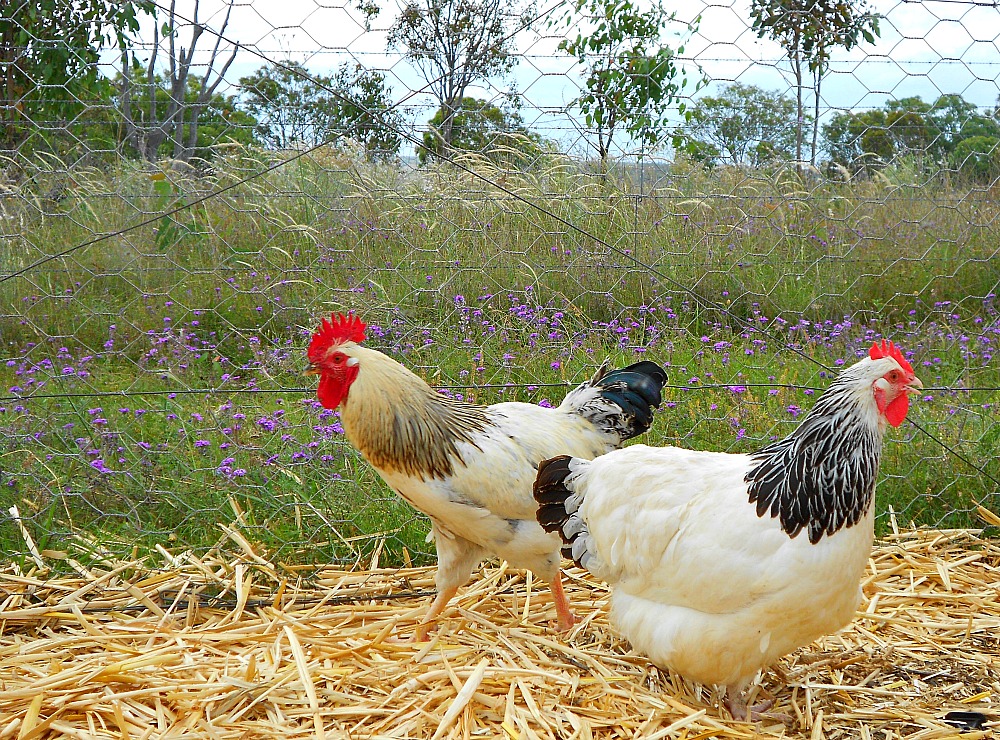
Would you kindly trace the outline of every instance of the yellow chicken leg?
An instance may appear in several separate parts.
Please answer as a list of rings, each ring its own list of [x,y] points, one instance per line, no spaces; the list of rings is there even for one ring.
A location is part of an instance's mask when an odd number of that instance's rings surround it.
[[[427,640],[428,632],[433,626],[437,618],[444,610],[449,601],[457,594],[458,586],[447,588],[439,591],[424,618],[417,627],[414,634],[414,640],[418,642],[423,642]]]
[[[553,598],[554,604],[557,614],[559,630],[563,632],[570,630],[576,622],[576,618],[570,607],[569,602],[562,585],[562,575],[560,570],[550,583],[550,588]]]

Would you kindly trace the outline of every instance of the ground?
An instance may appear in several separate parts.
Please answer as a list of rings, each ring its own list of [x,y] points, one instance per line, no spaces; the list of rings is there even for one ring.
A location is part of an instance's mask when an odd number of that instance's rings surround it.
[[[0,738],[374,738],[684,738],[761,737],[894,739],[991,737],[1000,687],[1000,545],[976,532],[919,530],[892,534],[875,547],[864,589],[867,599],[853,625],[786,658],[762,675],[752,691],[757,699],[774,698],[776,719],[750,724],[733,722],[719,705],[717,693],[651,667],[606,623],[607,588],[578,569],[569,570],[567,591],[581,621],[568,636],[551,631],[554,610],[545,586],[494,562],[462,590],[429,643],[405,641],[428,605],[433,587],[432,568],[300,569],[276,564],[246,549],[238,555],[167,553],[138,562],[83,566],[65,553],[36,553],[34,569],[20,575],[13,566],[0,575]],[[952,726],[944,718],[951,711],[972,712],[965,727]],[[973,727],[982,714],[988,724]]]

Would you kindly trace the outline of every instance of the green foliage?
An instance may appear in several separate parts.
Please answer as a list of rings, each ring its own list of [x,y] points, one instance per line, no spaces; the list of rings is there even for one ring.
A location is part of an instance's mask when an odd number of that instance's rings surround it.
[[[895,145],[889,131],[884,110],[875,109],[856,113],[852,112],[835,113],[823,128],[823,132],[832,161],[847,168],[852,172],[873,172],[892,159],[895,149]]]
[[[394,110],[383,74],[349,63],[342,66],[331,76],[312,74],[302,65],[290,59],[279,63],[263,66],[252,74],[239,80],[243,90],[240,106],[259,121],[255,134],[263,145],[282,149],[296,146],[311,147],[323,142],[335,143],[345,138],[361,143],[370,159],[388,158],[396,155],[401,145],[401,116]]]
[[[989,136],[973,136],[961,140],[950,154],[950,163],[953,168],[971,180],[984,183],[991,184],[1000,176],[1000,140]]]
[[[217,93],[212,95],[207,104],[199,109],[197,135],[194,156],[206,160],[212,159],[220,147],[225,148],[233,144],[247,146],[253,143],[257,121],[239,109],[237,97],[233,96],[224,96]],[[191,116],[189,111],[185,116]]]
[[[799,60],[806,62],[811,69],[827,68],[832,47],[840,46],[849,51],[862,40],[872,44],[879,33],[880,15],[866,10],[865,0],[754,0],[751,10],[754,30],[762,37],[766,35],[781,45],[792,61]]]
[[[258,120],[256,133],[260,142],[268,146],[284,149],[296,145],[313,146],[324,139],[333,96],[327,91],[333,87],[329,77],[311,75],[304,66],[292,60],[286,60],[278,64],[263,66],[250,75],[240,78],[239,84],[243,88],[239,105]]]
[[[131,36],[138,32],[140,13],[155,13],[154,3],[147,1],[122,3],[111,0],[34,0],[30,2],[5,3],[0,18],[0,80],[3,99],[14,104],[0,106],[0,149],[19,149],[23,156],[25,147],[57,152],[72,148],[82,134],[51,133],[52,123],[43,131],[32,125],[32,121],[63,122],[94,117],[87,111],[95,102],[111,100],[109,81],[99,73],[100,51],[113,47],[127,48]]]
[[[657,147],[667,135],[668,112],[688,83],[687,69],[679,64],[676,58],[684,53],[683,39],[676,49],[660,44],[660,32],[667,24],[676,22],[676,14],[667,12],[659,0],[646,12],[632,0],[574,0],[560,19],[549,24],[570,26],[582,15],[590,20],[587,26],[578,30],[576,36],[562,40],[558,48],[573,56],[585,71],[583,90],[574,103],[583,115],[586,125],[597,136],[593,144],[602,162],[606,162],[616,133],[623,130],[636,142],[645,147]],[[685,26],[683,33],[688,37],[695,32],[698,20],[693,25]],[[679,103],[679,111],[684,114],[685,104]]]
[[[831,160],[853,172],[870,173],[901,157],[908,156],[924,159],[927,167],[937,167],[940,162],[962,162],[954,157],[961,143],[971,138],[1000,139],[1000,124],[995,113],[985,114],[957,95],[943,95],[930,104],[918,97],[889,101],[881,108],[858,112],[836,113],[823,128]],[[966,147],[962,149],[968,155],[972,150]]]
[[[702,96],[690,108],[687,125],[675,134],[674,148],[711,166],[723,163],[756,167],[764,166],[776,160],[788,160],[794,156],[795,142],[795,129],[789,123],[796,118],[795,102],[778,92],[765,90],[757,86],[735,83],[725,87],[717,97]]]
[[[546,149],[541,136],[528,130],[519,112],[515,109],[501,108],[491,102],[470,97],[464,97],[453,117],[451,149],[478,153],[497,164],[508,164],[527,169],[544,154]],[[443,109],[439,109],[429,122],[429,129],[423,136],[424,147],[419,150],[418,157],[421,164],[449,149],[438,131],[447,114]]]
[[[200,208],[181,210],[176,214],[164,215],[159,221],[153,243],[157,252],[162,253],[176,252],[184,241],[188,242],[187,247],[195,245],[206,238],[206,227],[200,218],[203,214]],[[179,184],[171,181],[161,173],[157,173],[152,176],[153,196],[151,201],[154,211],[169,211],[182,204],[184,195],[183,190]]]

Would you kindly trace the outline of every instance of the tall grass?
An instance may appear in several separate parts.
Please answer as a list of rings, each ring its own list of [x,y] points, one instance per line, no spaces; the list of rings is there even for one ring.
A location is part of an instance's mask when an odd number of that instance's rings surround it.
[[[997,205],[985,192],[956,192],[944,181],[914,182],[910,171],[888,172],[870,183],[805,182],[788,172],[707,171],[681,161],[638,190],[629,178],[594,177],[561,160],[530,172],[503,171],[472,157],[462,163],[482,176],[446,166],[414,172],[319,151],[266,173],[270,155],[242,151],[219,159],[201,175],[123,164],[117,172],[74,171],[55,196],[44,175],[2,201],[0,332],[6,357],[0,367],[0,548],[27,557],[12,505],[43,548],[147,549],[164,542],[176,547],[235,546],[225,527],[236,526],[260,551],[286,562],[363,560],[377,546],[393,561],[427,558],[426,523],[393,496],[342,438],[336,416],[318,407],[302,373],[308,332],[324,313],[354,309],[373,326],[368,343],[397,357],[446,391],[485,402],[503,400],[556,401],[607,355],[622,363],[643,355],[667,365],[671,387],[649,442],[745,452],[789,431],[839,365],[852,363],[875,337],[889,336],[908,349],[929,392],[910,414],[920,423],[892,433],[886,452],[878,505],[918,524],[974,525],[977,503],[996,508],[1000,428],[992,420],[997,373]]]

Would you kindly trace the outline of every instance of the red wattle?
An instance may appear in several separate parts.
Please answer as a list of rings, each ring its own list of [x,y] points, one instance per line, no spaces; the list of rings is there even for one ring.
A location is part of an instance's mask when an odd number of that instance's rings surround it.
[[[317,398],[326,409],[336,409],[342,401],[345,394],[346,386],[341,380],[327,373],[321,374],[317,392]]]
[[[901,393],[887,405],[884,412],[889,425],[895,428],[899,426],[905,418],[908,411],[909,403],[908,393]]]

